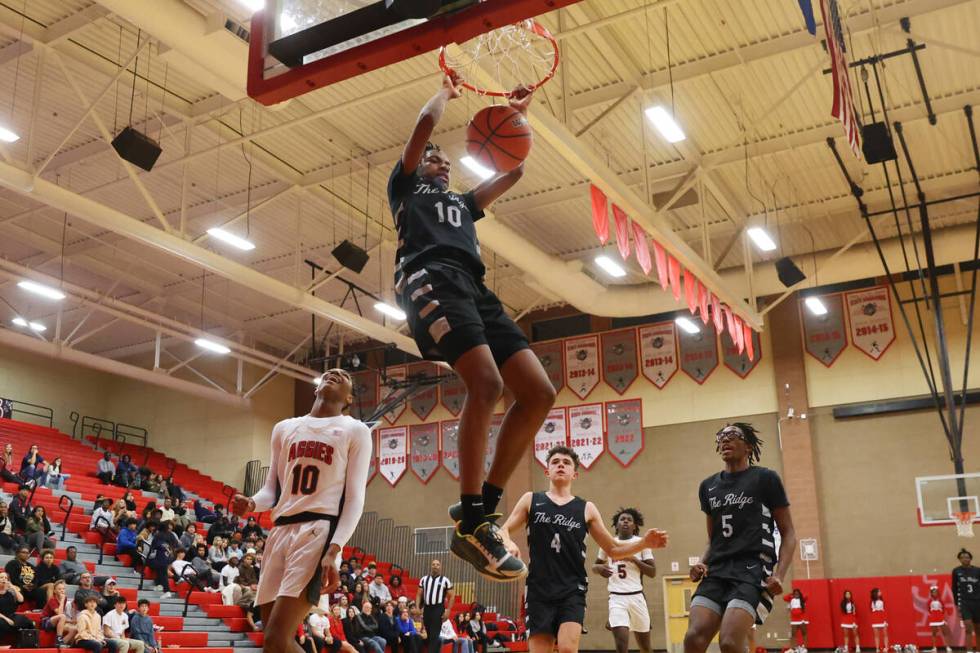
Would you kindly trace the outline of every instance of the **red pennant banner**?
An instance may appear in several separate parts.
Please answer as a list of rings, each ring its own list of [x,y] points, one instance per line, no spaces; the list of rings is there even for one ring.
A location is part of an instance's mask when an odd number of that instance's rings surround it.
[[[734,316],[733,320],[735,328],[735,341],[740,355],[745,351],[745,339],[744,324],[739,316]]]
[[[874,360],[878,360],[895,340],[895,333],[888,286],[878,286],[851,292],[845,293],[844,300],[849,319],[851,340],[858,349]]]
[[[629,233],[629,218],[617,205],[613,204],[612,207],[616,225],[617,247],[624,261],[627,260],[630,254]]]
[[[658,280],[663,290],[667,289],[669,285],[667,255],[663,247],[655,240],[653,242],[654,253],[658,277]]]
[[[743,326],[744,336],[747,352],[748,359],[751,361],[755,361],[754,338],[754,333],[750,326],[745,323]]]
[[[724,331],[724,325],[720,301],[717,296],[712,293],[710,296],[711,302],[712,320],[716,331],[720,333],[720,332]]]
[[[637,260],[644,274],[649,274],[652,268],[646,233],[641,226],[633,221],[632,226]]]
[[[673,292],[676,301],[680,301],[681,285],[681,267],[679,262],[673,256],[668,254],[669,279]]]
[[[382,477],[393,487],[397,484],[406,471],[407,463],[408,429],[405,426],[379,429],[379,467]]]
[[[702,321],[707,326],[709,319],[708,305],[709,303],[709,294],[706,288],[699,278],[697,281],[697,292],[699,309]]]
[[[596,234],[599,239],[601,244],[605,244],[609,238],[609,223],[607,201],[605,194],[597,186],[591,185],[591,197],[593,226]]]
[[[694,314],[697,308],[696,293],[696,278],[690,270],[684,269],[684,289],[686,302],[690,312]]]
[[[724,314],[727,330],[733,341],[737,342],[737,338],[735,331],[734,315],[728,305],[723,305],[722,310]]]

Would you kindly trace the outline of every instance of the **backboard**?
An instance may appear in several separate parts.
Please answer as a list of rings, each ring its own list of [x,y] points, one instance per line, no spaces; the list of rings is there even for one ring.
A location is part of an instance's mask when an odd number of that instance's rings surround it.
[[[959,512],[974,512],[974,522],[980,521],[980,481],[980,473],[915,477],[918,508],[918,517],[920,526],[955,526],[953,514]]]
[[[451,43],[461,43],[490,31],[574,4],[579,0],[369,0],[266,0],[266,7],[252,16],[248,72],[248,96],[266,105],[272,105],[320,88],[432,51]],[[435,13],[426,19],[405,16],[405,6],[439,6]],[[433,73],[439,69],[433,56]]]

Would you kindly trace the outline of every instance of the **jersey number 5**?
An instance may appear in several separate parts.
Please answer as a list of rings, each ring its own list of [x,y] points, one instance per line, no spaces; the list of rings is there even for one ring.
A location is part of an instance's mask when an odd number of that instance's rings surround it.
[[[721,524],[722,522],[722,535],[727,538],[732,537],[733,533],[733,527],[730,521],[733,515],[729,514],[724,514],[726,515],[722,515]]]
[[[291,493],[294,494],[312,495],[316,490],[320,471],[318,467],[314,465],[303,466],[298,465],[293,468],[292,473]]]
[[[626,567],[626,563],[618,563],[617,566],[617,574],[618,578],[623,579],[627,577]]]
[[[443,202],[436,202],[435,204],[438,214],[440,223],[446,222],[448,217],[449,224],[455,227],[461,227],[461,209],[452,203],[445,207]]]

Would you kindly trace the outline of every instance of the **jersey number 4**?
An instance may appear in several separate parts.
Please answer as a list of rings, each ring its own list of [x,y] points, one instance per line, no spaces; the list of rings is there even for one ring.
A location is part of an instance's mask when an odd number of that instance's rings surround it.
[[[314,465],[303,466],[298,465],[293,468],[292,473],[291,494],[297,494],[310,495],[315,492],[318,483],[320,471],[318,467]]]

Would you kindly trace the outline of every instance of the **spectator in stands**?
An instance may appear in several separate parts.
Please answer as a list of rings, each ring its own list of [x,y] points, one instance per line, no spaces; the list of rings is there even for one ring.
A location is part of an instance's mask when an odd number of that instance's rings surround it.
[[[101,600],[99,604],[99,611],[103,616],[114,609],[116,599],[121,596],[117,585],[117,581],[113,576],[106,580],[101,593]]]
[[[147,560],[148,564],[155,573],[156,577],[156,589],[164,591],[163,598],[169,598],[171,593],[168,575],[168,570],[174,559],[174,552],[178,547],[178,540],[172,531],[170,523],[161,523],[158,528],[152,540]]]
[[[157,508],[155,501],[149,501],[142,511],[141,516],[141,522],[146,522],[150,520],[153,513]]]
[[[401,632],[396,622],[396,618],[394,612],[394,605],[389,601],[384,604],[384,610],[378,615],[377,619],[379,626],[379,633],[386,643],[392,653],[398,653]]]
[[[126,509],[132,513],[131,516],[135,518],[137,515],[137,505],[135,496],[132,491],[128,491],[123,495],[123,500],[126,506]]]
[[[357,629],[357,617],[359,613],[353,606],[348,606],[344,614],[346,615],[342,622],[346,640],[350,643],[355,644],[359,651],[361,650]]]
[[[97,475],[105,485],[110,485],[116,474],[116,465],[112,462],[110,452],[104,452],[103,458],[98,461],[97,470]]]
[[[71,474],[64,473],[61,457],[57,457],[53,461],[47,468],[42,481],[42,485],[57,491],[64,490],[65,483],[71,476]]]
[[[424,624],[423,613],[421,608],[413,602],[409,605],[409,614],[411,617],[416,630],[424,642],[428,639],[428,634]]]
[[[16,483],[19,485],[23,485],[25,481],[17,474],[12,471],[13,467],[13,446],[8,442],[5,446],[3,455],[0,458],[0,476],[5,482]]]
[[[213,541],[215,537],[229,538],[234,533],[235,529],[225,510],[224,506],[219,504],[215,506],[216,518],[209,528],[207,536],[209,541]]]
[[[120,459],[115,472],[113,483],[118,486],[127,488],[132,486],[135,482],[135,478],[138,471],[137,467],[131,462],[131,458],[128,454],[124,454]]]
[[[214,587],[215,583],[216,574],[210,565],[204,552],[206,547],[202,544],[200,547],[200,554],[194,556],[190,562],[191,566],[195,573],[199,586],[207,591],[215,591]]]
[[[307,634],[306,626],[307,627],[306,618],[298,627],[294,640],[305,653],[318,653],[314,642]]]
[[[239,575],[239,564],[240,558],[233,555],[228,558],[227,564],[221,569],[219,580],[219,588],[222,589],[232,584],[236,583]],[[198,546],[199,553],[205,550],[204,544]]]
[[[329,632],[329,618],[318,608],[314,607],[308,615],[306,622],[308,627],[309,635],[315,645],[315,650],[321,653],[338,653],[340,646],[340,642],[335,642]]]
[[[422,639],[416,628],[407,608],[402,608],[396,620],[396,625],[399,629],[401,641],[404,653],[420,653],[422,646]]]
[[[169,498],[165,498],[163,506],[161,509],[161,521],[166,521],[172,524],[174,523],[175,515],[173,508],[173,501]]]
[[[329,625],[329,633],[334,642],[340,642],[339,650],[345,653],[359,653],[353,645],[348,639],[344,627],[344,620],[343,618],[344,612],[339,605],[333,605],[330,610],[327,616]]]
[[[104,600],[101,593],[96,590],[93,585],[93,575],[86,570],[79,576],[79,589],[76,590],[74,597],[75,612],[78,613],[84,610],[86,601],[91,597],[95,599],[96,603],[96,608],[101,610],[104,606]]]
[[[358,640],[367,653],[385,653],[386,642],[380,633],[380,628],[378,620],[373,614],[373,605],[369,600],[365,600],[362,604],[361,613],[356,617]]]
[[[56,647],[60,648],[66,645],[71,645],[77,632],[76,626],[69,621],[66,611],[67,598],[65,581],[59,579],[54,585],[53,592],[42,613],[41,628],[46,631],[56,633]]]
[[[253,632],[261,632],[263,628],[263,624],[261,620],[261,615],[260,606],[255,605],[250,607],[244,605],[246,620],[248,625]]]
[[[475,653],[487,653],[487,649],[489,640],[486,627],[482,619],[482,612],[476,611],[470,615],[469,622],[469,634],[473,641],[474,645]]]
[[[11,501],[8,512],[13,522],[15,530],[23,531],[26,527],[27,518],[30,516],[31,511],[28,496],[30,488],[26,485],[21,485],[16,496]]]
[[[132,638],[140,640],[144,645],[145,653],[160,653],[160,646],[156,639],[156,628],[153,624],[152,618],[149,615],[150,605],[150,601],[146,599],[140,599],[138,602],[138,611],[129,613],[130,635]]]
[[[225,555],[228,560],[233,556],[236,556],[240,559],[244,554],[241,544],[237,540],[233,539],[231,543],[226,547],[225,551]]]
[[[26,481],[33,481],[37,483],[46,466],[44,459],[39,452],[39,448],[37,444],[32,444],[28,452],[22,459],[19,475]]]
[[[123,528],[126,520],[130,517],[135,517],[135,514],[131,514],[126,507],[125,501],[121,498],[112,505],[113,521],[113,526],[119,529]]]
[[[106,643],[102,623],[101,615],[96,610],[98,602],[94,596],[86,596],[84,600],[84,609],[77,615],[76,622],[78,630],[76,637],[75,646],[94,653],[100,653]]]
[[[171,575],[177,585],[185,581],[194,585],[196,582],[196,572],[191,562],[186,559],[186,550],[178,546],[174,552],[174,559],[171,563],[170,568]]]
[[[452,643],[452,653],[472,653],[472,641],[459,635],[454,627],[452,620],[447,616],[442,623],[441,629],[439,635],[441,645]]]
[[[27,630],[34,629],[34,622],[23,615],[16,612],[18,605],[24,602],[24,596],[18,587],[12,584],[8,573],[0,571],[0,637],[15,633],[19,630]]]
[[[166,492],[166,496],[168,496],[175,502],[180,502],[184,501],[185,497],[183,490],[176,483],[172,475],[166,480],[165,486]]]
[[[120,531],[116,541],[116,556],[127,554],[135,557],[137,554],[137,544],[136,519],[129,518],[124,522],[123,527]]]
[[[180,545],[189,551],[197,549],[197,543],[196,539],[197,533],[196,525],[193,523],[189,523],[180,538]]]
[[[378,573],[374,578],[374,580],[369,584],[368,591],[371,600],[377,605],[381,605],[392,600],[392,597],[388,587],[384,582],[384,578],[382,574]]]
[[[41,551],[45,549],[55,549],[54,541],[50,537],[54,535],[50,522],[46,516],[46,512],[43,506],[36,506],[26,521],[25,532],[25,543],[33,550]]]
[[[158,525],[154,522],[148,521],[140,531],[137,537],[137,554],[143,561],[147,560]]]
[[[74,546],[69,546],[66,551],[66,559],[61,562],[58,567],[60,578],[64,580],[69,584],[78,584],[82,574],[87,573],[87,569],[85,565],[77,560],[77,548]]]
[[[377,573],[376,563],[370,562],[367,567],[362,570],[361,575],[361,579],[367,583],[371,582]]]
[[[357,581],[351,594],[350,600],[353,605],[358,606],[362,605],[367,600],[369,600],[370,596],[365,590],[363,581]]]
[[[55,561],[54,551],[51,549],[47,549],[42,552],[40,565],[38,564],[36,570],[35,585],[46,593],[46,603],[51,597],[54,591],[56,582],[58,582],[60,577],[60,573]]]
[[[174,502],[173,506],[174,516],[174,526],[176,532],[183,533],[187,527],[193,524],[192,519],[188,516],[186,507],[180,502]]]
[[[12,400],[7,398],[0,398],[0,419],[12,419],[13,409]]]
[[[108,498],[104,498],[101,503],[97,503],[92,515],[89,528],[93,531],[99,532],[103,536],[103,540],[116,538],[117,534],[114,520],[115,516],[112,510],[112,500]]]
[[[388,582],[391,598],[396,601],[401,598],[408,598],[408,594],[403,585],[402,579],[401,575],[397,575],[393,573],[389,577]]]
[[[200,499],[196,499],[193,504],[196,520],[198,522],[209,524],[213,523],[217,517],[216,513],[212,510],[208,508],[202,503]]]
[[[257,536],[259,538],[264,537],[264,532],[260,525],[257,522],[255,516],[249,516],[246,525],[241,529],[242,537],[246,540],[253,535]]]
[[[224,539],[220,537],[214,537],[208,552],[208,557],[212,566],[216,571],[220,572],[227,563],[228,557],[225,546]]]
[[[25,600],[29,600],[37,610],[43,607],[47,601],[47,592],[37,587],[36,582],[36,568],[29,560],[29,549],[25,546],[20,546],[16,553],[16,557],[7,562],[5,569],[11,584],[20,590]]]
[[[0,500],[0,550],[5,554],[10,554],[19,546],[23,544],[22,538],[14,532],[14,525],[12,520],[8,515],[8,508],[6,502]]]
[[[121,596],[114,601],[114,609],[108,612],[103,619],[103,628],[107,643],[111,651],[116,651],[138,653],[144,653],[145,646],[143,640],[127,638],[126,633],[130,626],[128,613],[126,611],[126,599]]]
[[[238,603],[240,605],[244,604],[251,605],[254,599],[257,588],[259,574],[258,570],[255,566],[255,558],[254,554],[246,553],[241,562],[237,583],[241,587],[242,595]]]

